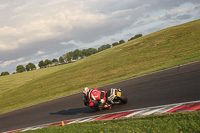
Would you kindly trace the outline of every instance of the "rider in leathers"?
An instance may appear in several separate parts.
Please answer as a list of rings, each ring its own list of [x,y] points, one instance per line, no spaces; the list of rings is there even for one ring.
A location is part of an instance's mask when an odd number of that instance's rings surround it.
[[[106,92],[104,91],[100,91],[96,88],[92,89],[90,89],[87,87],[83,89],[84,99],[84,104],[87,106],[94,107],[98,107],[99,110],[102,110],[104,106],[106,99]]]

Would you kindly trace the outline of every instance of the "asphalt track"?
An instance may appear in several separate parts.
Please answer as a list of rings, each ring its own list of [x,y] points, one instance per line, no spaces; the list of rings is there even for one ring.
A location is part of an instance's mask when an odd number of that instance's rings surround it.
[[[60,121],[90,116],[108,113],[148,107],[170,104],[183,102],[194,101],[200,100],[200,61],[180,66],[169,69],[149,74],[135,78],[116,83],[101,87],[99,89],[120,88],[122,89],[122,93],[127,97],[129,101],[126,105],[116,105],[110,110],[96,111],[87,107],[83,105],[82,97],[82,93],[80,93],[64,97],[46,102],[15,111],[0,115],[0,132],[8,131],[22,128],[44,124]]]

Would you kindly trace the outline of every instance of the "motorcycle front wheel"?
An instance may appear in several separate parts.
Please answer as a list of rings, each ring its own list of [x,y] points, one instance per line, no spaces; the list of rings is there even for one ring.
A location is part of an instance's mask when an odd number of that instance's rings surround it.
[[[119,100],[120,100],[122,104],[126,104],[128,100],[125,96],[121,96],[120,98],[119,96]]]

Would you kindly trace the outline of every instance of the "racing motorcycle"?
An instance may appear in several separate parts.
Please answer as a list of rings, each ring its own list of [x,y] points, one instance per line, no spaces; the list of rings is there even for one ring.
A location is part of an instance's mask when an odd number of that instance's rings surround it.
[[[126,104],[128,100],[125,96],[122,95],[121,90],[122,89],[111,88],[110,90],[106,91],[106,101],[103,107],[104,109],[109,108],[107,109],[111,109],[111,107],[115,105]],[[97,105],[90,108],[96,109],[103,110],[98,108],[98,103]]]

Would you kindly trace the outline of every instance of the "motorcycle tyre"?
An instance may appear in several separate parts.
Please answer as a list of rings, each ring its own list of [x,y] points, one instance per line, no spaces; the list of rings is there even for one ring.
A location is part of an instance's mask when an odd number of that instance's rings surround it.
[[[125,96],[122,96],[118,99],[120,100],[122,104],[126,104],[128,100]]]

